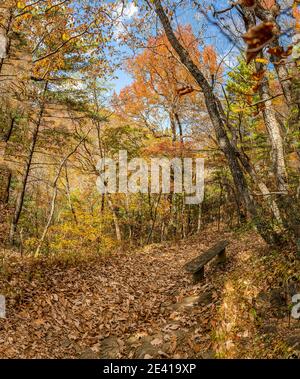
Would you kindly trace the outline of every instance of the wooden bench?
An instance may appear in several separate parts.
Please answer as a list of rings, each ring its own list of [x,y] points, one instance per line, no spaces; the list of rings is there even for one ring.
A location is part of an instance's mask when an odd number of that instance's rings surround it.
[[[211,261],[214,257],[218,256],[218,263],[224,263],[226,260],[226,248],[229,243],[227,240],[224,240],[219,242],[207,251],[191,261],[187,263],[184,267],[187,272],[193,274],[193,278],[195,282],[199,282],[200,280],[204,279],[204,269],[205,265]]]

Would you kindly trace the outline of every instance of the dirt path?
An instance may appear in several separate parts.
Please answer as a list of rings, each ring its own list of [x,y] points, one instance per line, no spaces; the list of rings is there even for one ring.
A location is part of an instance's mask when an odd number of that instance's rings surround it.
[[[214,340],[214,330],[218,310],[222,303],[224,283],[228,274],[234,269],[241,249],[238,239],[232,238],[232,234],[210,230],[196,237],[178,243],[152,245],[134,253],[118,254],[103,260],[98,259],[72,267],[65,267],[61,264],[49,265],[39,262],[35,264],[26,260],[22,263],[10,261],[3,265],[4,277],[1,293],[7,295],[7,320],[0,320],[0,356],[7,358],[71,358],[75,357],[88,358],[211,358],[215,357]],[[219,240],[228,237],[231,241],[228,250],[228,262],[223,266],[219,266],[212,262],[206,272],[206,279],[197,285],[193,284],[190,276],[186,274],[182,267],[187,262]],[[253,240],[250,235],[247,248],[257,248],[260,242]]]

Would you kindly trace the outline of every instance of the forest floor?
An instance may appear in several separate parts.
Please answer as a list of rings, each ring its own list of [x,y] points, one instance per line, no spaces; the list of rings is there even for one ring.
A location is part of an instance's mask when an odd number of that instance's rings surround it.
[[[7,297],[7,319],[0,319],[0,358],[218,358],[279,357],[283,358],[300,356],[300,320],[290,319],[290,297],[296,290],[299,294],[299,262],[295,261],[293,253],[288,248],[284,251],[273,251],[252,231],[236,232],[218,231],[215,226],[211,226],[198,235],[175,243],[154,244],[133,252],[114,253],[110,255],[71,262],[55,259],[35,259],[28,257],[20,258],[16,253],[5,251],[1,253],[0,276],[0,293]],[[191,276],[183,270],[184,264],[194,258],[221,239],[228,239],[230,243],[227,249],[227,263],[218,266],[214,260],[209,264],[202,282],[193,285]]]

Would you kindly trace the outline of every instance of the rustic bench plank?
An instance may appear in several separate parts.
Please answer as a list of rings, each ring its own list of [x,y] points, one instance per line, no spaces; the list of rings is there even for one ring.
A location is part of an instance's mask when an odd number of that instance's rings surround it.
[[[198,281],[204,278],[204,266],[209,262],[215,257],[218,256],[218,263],[223,263],[226,259],[226,250],[225,250],[229,243],[227,240],[224,240],[219,242],[208,250],[202,254],[186,264],[184,267],[187,272],[194,274],[194,281]]]

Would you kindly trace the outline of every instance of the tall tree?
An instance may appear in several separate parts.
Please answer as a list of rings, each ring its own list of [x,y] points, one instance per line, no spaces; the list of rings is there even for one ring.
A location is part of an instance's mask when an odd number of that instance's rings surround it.
[[[153,0],[155,11],[159,18],[162,24],[169,42],[178,55],[182,63],[196,80],[203,92],[207,109],[216,133],[217,140],[227,159],[240,199],[252,217],[261,235],[269,242],[273,242],[276,236],[270,228],[268,224],[262,217],[257,204],[251,195],[248,187],[246,179],[237,157],[236,150],[231,143],[226,132],[224,121],[224,117],[225,113],[219,99],[215,95],[213,89],[205,77],[203,73],[193,61],[189,53],[186,49],[180,42],[176,36],[172,27],[169,19],[159,0]]]

